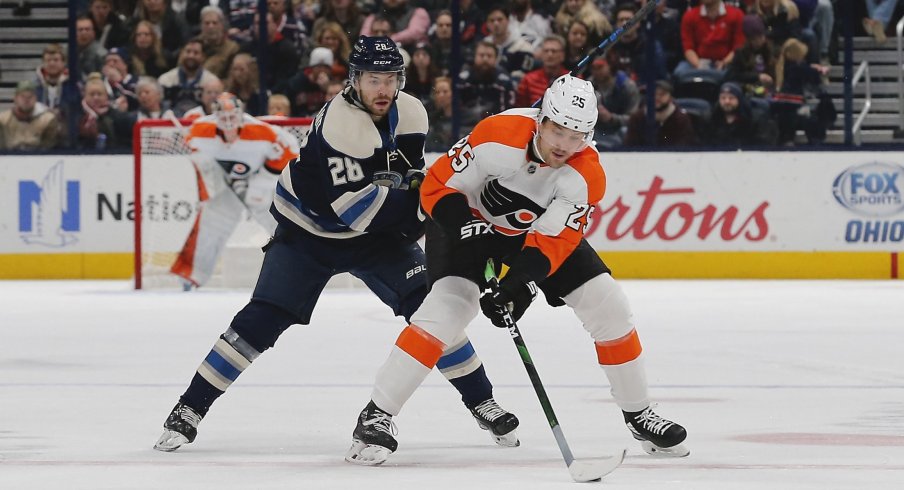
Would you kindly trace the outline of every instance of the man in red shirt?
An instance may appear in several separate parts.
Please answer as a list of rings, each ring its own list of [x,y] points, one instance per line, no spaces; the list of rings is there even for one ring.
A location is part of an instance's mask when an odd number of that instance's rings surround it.
[[[701,0],[699,6],[688,10],[682,19],[681,26],[681,36],[685,59],[675,69],[676,77],[691,69],[713,69],[721,71],[731,62],[735,50],[743,44],[745,39],[742,29],[743,12],[738,8],[723,4],[723,0]]]
[[[524,75],[517,88],[515,107],[530,107],[533,103],[541,98],[553,80],[569,71],[564,67],[565,51],[565,41],[561,36],[552,35],[545,38],[541,44],[541,52],[540,57],[543,66]]]

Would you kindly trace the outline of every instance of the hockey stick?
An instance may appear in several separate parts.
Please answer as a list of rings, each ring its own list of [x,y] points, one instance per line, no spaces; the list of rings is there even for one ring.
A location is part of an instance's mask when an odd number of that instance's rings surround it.
[[[646,4],[630,19],[623,25],[612,32],[609,36],[604,39],[592,50],[583,58],[579,61],[569,74],[574,76],[581,72],[591,60],[600,55],[604,55],[625,33],[636,25],[654,10],[661,0],[648,0]],[[539,107],[542,98],[534,102],[533,107]]]
[[[620,453],[612,455],[601,461],[581,461],[575,460],[554,412],[550,401],[518,327],[510,312],[506,312],[503,317],[513,341],[515,344],[553,433],[565,462],[573,479],[577,482],[588,482],[601,480],[605,476],[615,470],[622,462],[628,449],[623,449]],[[489,259],[485,271],[485,276],[490,292],[498,291],[499,286],[492,259]]]

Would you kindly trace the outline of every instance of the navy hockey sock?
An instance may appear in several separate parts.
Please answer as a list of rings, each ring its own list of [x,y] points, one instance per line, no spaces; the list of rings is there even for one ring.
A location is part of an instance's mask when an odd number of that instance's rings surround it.
[[[200,415],[204,416],[212,404],[238,377],[260,353],[241,338],[235,331],[230,328],[220,337],[199,367],[185,393],[180,397],[180,401],[196,410]]]
[[[492,397],[492,385],[487,376],[480,360],[470,342],[467,340],[449,351],[439,359],[436,366],[459,392],[465,405],[470,408]]]

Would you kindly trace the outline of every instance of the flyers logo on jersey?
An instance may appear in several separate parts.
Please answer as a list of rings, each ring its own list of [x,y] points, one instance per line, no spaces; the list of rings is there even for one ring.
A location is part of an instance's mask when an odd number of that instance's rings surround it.
[[[504,218],[512,229],[523,230],[529,229],[531,225],[545,210],[536,203],[524,196],[505,187],[499,183],[497,178],[487,183],[480,196],[481,203],[492,216]]]

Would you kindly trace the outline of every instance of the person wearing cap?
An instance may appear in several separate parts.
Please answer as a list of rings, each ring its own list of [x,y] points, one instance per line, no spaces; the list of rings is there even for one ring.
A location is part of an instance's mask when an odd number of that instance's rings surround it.
[[[277,91],[286,94],[291,102],[293,109],[292,114],[304,117],[314,116],[323,106],[327,100],[326,96],[328,85],[335,80],[332,75],[332,69],[334,62],[333,52],[329,48],[321,46],[313,49],[309,58],[309,63],[307,67],[297,73],[291,78]]]
[[[605,58],[596,58],[592,64],[590,80],[597,94],[599,115],[595,129],[595,141],[598,148],[613,148],[621,145],[631,115],[637,108],[640,102],[639,91],[634,81],[623,71],[613,71]]]
[[[655,140],[649,142],[647,135],[646,107],[643,103],[631,116],[628,123],[628,129],[623,144],[630,147],[645,146],[672,147],[693,145],[697,140],[692,121],[687,113],[676,105],[672,97],[673,89],[670,82],[663,80],[657,80],[655,87],[655,117],[657,128]]]
[[[227,27],[225,14],[218,6],[208,5],[201,9],[200,16],[201,31],[199,35],[206,58],[203,67],[221,79],[226,77],[233,58],[240,50],[239,45],[227,36]]]
[[[775,144],[777,139],[777,129],[772,121],[760,114],[754,114],[740,85],[734,82],[727,82],[722,84],[717,105],[713,111],[710,121],[701,138],[707,146],[726,147],[734,149],[753,146],[770,146]]]
[[[0,150],[47,150],[55,147],[60,143],[61,125],[56,115],[43,104],[37,101],[35,81],[25,80],[17,84],[13,101],[13,107],[0,113]]]
[[[766,97],[773,91],[775,74],[776,52],[772,43],[767,41],[765,24],[759,16],[750,14],[744,17],[742,24],[745,37],[745,43],[735,51],[735,55],[725,75],[725,81],[737,82],[745,91],[747,95],[762,97]]]
[[[116,108],[121,111],[135,111],[139,105],[136,88],[138,78],[130,72],[130,57],[128,51],[121,47],[115,47],[110,49],[104,59],[104,65],[101,70],[108,93]]]

